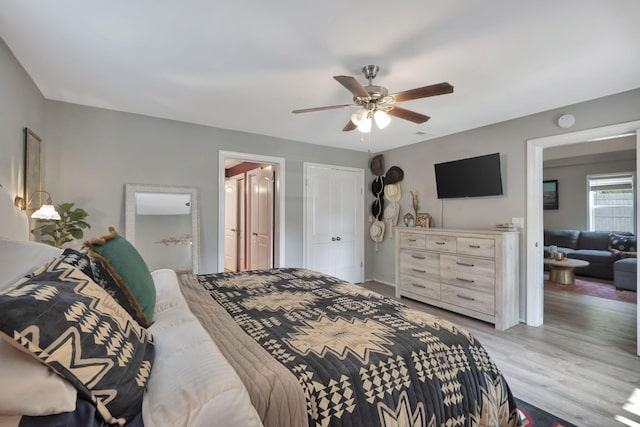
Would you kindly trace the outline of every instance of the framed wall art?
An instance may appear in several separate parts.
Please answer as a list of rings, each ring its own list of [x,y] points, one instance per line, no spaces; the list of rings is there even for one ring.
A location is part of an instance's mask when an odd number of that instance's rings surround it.
[[[25,159],[24,170],[24,199],[27,204],[26,209],[31,210],[39,209],[42,204],[42,193],[35,193],[42,190],[41,161],[41,151],[42,139],[30,129],[26,128],[24,130]]]
[[[416,226],[418,227],[429,228],[430,224],[430,215],[427,213],[417,213],[416,218]]]
[[[543,208],[546,210],[558,210],[558,180],[544,180],[543,183]]]

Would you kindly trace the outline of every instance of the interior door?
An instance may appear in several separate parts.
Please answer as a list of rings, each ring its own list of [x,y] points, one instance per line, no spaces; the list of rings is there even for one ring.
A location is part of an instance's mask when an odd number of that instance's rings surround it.
[[[250,205],[248,209],[250,217],[250,265],[251,269],[268,269],[273,267],[273,187],[274,183],[273,168],[270,166],[264,166],[248,173],[250,190]]]
[[[225,182],[225,223],[224,234],[225,262],[224,261],[225,271],[238,271],[238,181],[234,179],[230,179]]]
[[[332,275],[347,281],[358,283],[362,281],[363,209],[362,171],[348,170],[329,166],[305,165],[306,179],[305,199],[306,203],[305,236],[306,266],[310,269]]]

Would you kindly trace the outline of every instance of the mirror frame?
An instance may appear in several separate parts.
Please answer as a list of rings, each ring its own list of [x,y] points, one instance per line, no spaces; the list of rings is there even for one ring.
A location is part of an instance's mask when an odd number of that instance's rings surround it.
[[[199,209],[199,190],[195,187],[186,187],[143,184],[125,184],[125,236],[135,247],[135,219],[136,215],[135,204],[135,193],[140,192],[163,193],[186,193],[191,195],[192,236],[192,270],[194,275],[199,273],[200,246]]]

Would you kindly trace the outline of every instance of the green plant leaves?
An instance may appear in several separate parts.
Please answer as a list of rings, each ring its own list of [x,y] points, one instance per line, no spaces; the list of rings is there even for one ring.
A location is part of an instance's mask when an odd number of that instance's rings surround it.
[[[84,233],[82,229],[91,228],[90,225],[86,220],[88,214],[83,208],[74,208],[74,203],[61,203],[55,207],[61,217],[60,221],[41,220],[37,220],[39,224],[32,232],[38,232],[42,242],[50,245],[59,247],[76,239],[81,239]]]

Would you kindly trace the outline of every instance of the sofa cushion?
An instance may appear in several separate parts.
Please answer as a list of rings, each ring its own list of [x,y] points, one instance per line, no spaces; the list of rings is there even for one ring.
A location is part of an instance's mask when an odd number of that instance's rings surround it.
[[[603,264],[612,265],[615,260],[617,259],[610,251],[604,250],[581,249],[570,252],[566,254],[568,258],[574,259],[578,259],[587,261],[591,264]]]
[[[567,248],[576,249],[578,248],[577,241],[581,231],[575,230],[571,230],[559,229],[557,230],[551,229],[547,230],[544,230],[544,246],[554,245],[558,247],[562,247]]]
[[[611,232],[591,231],[581,231],[578,240],[578,244],[576,249],[589,249],[594,250],[609,251],[610,236]]]

